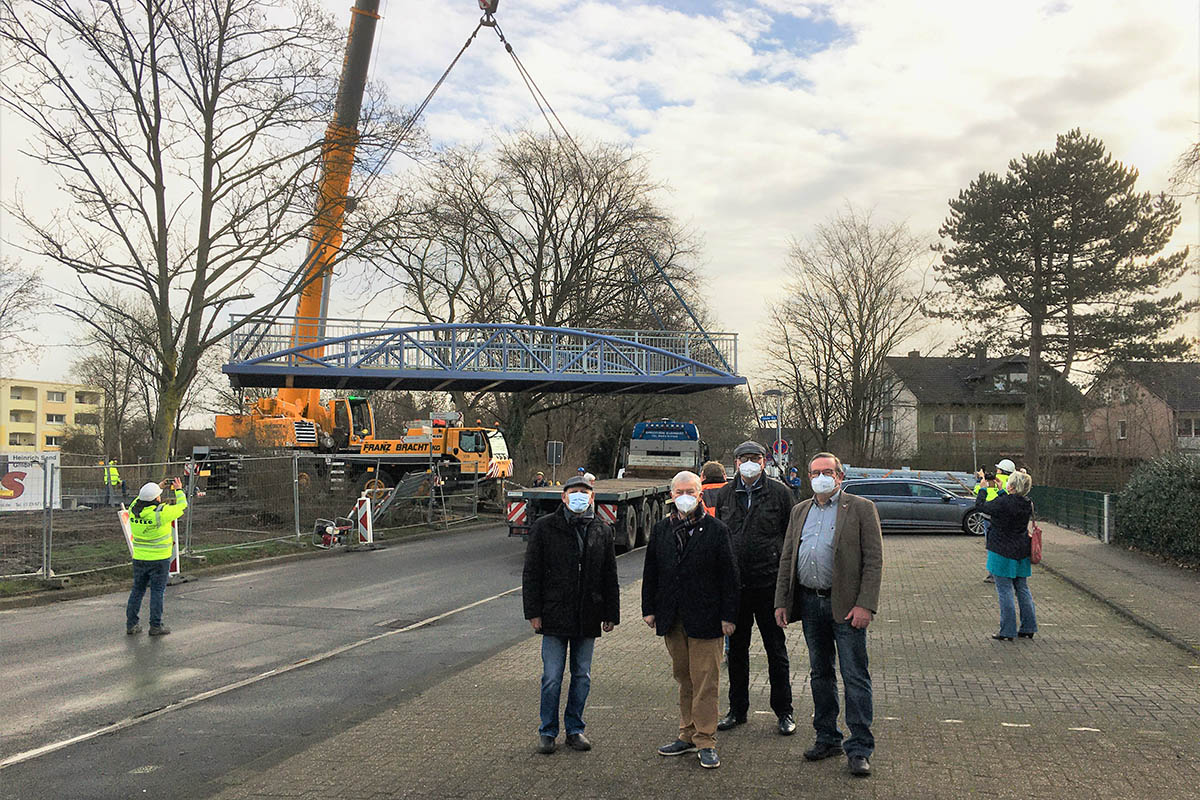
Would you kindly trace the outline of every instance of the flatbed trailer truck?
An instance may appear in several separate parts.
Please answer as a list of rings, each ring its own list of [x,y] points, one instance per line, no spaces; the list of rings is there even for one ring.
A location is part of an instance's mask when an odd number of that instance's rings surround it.
[[[595,512],[598,518],[612,526],[617,550],[623,552],[647,543],[653,525],[664,517],[668,510],[666,502],[670,495],[670,478],[652,477],[625,477],[616,479],[599,479],[594,482],[594,494]],[[530,527],[536,519],[547,514],[558,512],[562,506],[562,487],[548,486],[507,491],[507,516],[509,535],[527,538]]]

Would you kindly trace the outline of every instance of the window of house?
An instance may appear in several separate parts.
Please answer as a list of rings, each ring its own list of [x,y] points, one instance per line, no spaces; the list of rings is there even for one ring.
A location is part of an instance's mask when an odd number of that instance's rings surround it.
[[[16,433],[10,433],[9,435],[8,444],[11,446],[17,446],[21,445],[20,435]]]
[[[1028,376],[1026,372],[1009,372],[1006,377],[1012,388],[1019,388],[1028,383]]]
[[[66,401],[66,394],[62,391],[47,391],[47,402],[57,402],[61,403]]]
[[[65,414],[46,414],[46,424],[65,424],[66,420]]]
[[[1200,436],[1200,418],[1181,417],[1178,419],[1177,434],[1180,437],[1187,437]]]
[[[75,425],[100,425],[100,418],[98,414],[82,413],[74,415]]]
[[[1122,385],[1119,390],[1119,396],[1121,404],[1127,404],[1130,400],[1130,394],[1128,386]]]
[[[988,430],[993,431],[1008,431],[1008,414],[988,414]]]
[[[15,400],[22,400],[22,393],[19,387],[10,387],[10,399]]]
[[[950,432],[950,416],[946,414],[936,414],[934,417],[934,432],[945,433]]]
[[[955,432],[970,432],[971,428],[969,414],[953,414],[951,422],[951,429]]]
[[[58,436],[51,435],[47,435],[45,438],[45,446],[56,447],[61,446],[61,441],[62,437]]]
[[[1119,440],[1123,440],[1127,439],[1127,421],[1123,419],[1117,421],[1117,431]]]
[[[1039,431],[1052,432],[1061,432],[1063,429],[1061,415],[1057,414],[1039,414],[1038,419],[1038,427]]]

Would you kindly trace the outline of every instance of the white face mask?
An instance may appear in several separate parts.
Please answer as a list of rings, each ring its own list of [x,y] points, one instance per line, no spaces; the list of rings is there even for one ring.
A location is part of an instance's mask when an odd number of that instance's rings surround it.
[[[591,496],[589,492],[573,492],[567,495],[567,507],[574,513],[581,514],[587,511],[591,504]]]
[[[681,494],[674,498],[674,503],[677,510],[685,516],[690,514],[697,506],[699,501],[696,496],[685,494]]]
[[[812,489],[815,494],[830,494],[836,489],[836,482],[834,477],[825,475],[819,475],[811,480]]]
[[[739,472],[743,478],[748,481],[753,481],[758,477],[762,470],[761,464],[753,461],[746,461],[741,463],[738,467]]]

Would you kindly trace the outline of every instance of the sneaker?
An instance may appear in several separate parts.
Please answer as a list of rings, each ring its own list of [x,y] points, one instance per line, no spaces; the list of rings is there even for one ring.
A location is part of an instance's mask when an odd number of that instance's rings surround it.
[[[568,747],[578,751],[588,751],[592,749],[592,745],[584,734],[581,732],[573,734],[567,734],[565,740]]]
[[[151,626],[148,633],[151,636],[159,636],[171,634],[171,629],[165,626]]]
[[[686,753],[697,752],[697,748],[694,744],[680,740],[676,741],[658,748],[658,754],[662,756],[678,756]]]
[[[844,750],[841,744],[836,744],[817,741],[808,749],[803,754],[805,759],[809,761],[816,761],[843,754]]]
[[[127,626],[126,631],[126,635],[133,635],[140,634],[143,630],[140,624],[136,624],[131,626]]]
[[[702,768],[712,769],[720,766],[720,761],[716,749],[711,747],[700,749],[698,757]]]

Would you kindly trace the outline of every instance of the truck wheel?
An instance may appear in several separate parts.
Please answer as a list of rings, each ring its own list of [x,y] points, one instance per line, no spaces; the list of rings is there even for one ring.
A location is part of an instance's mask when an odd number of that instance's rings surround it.
[[[639,547],[645,545],[648,532],[653,524],[652,520],[654,504],[653,501],[646,501],[640,506],[639,513],[639,522],[638,531],[634,544]]]
[[[635,547],[637,532],[637,514],[632,505],[626,505],[622,511],[621,518],[623,525],[623,529],[620,541],[616,546],[616,549],[621,552],[627,552]]]

